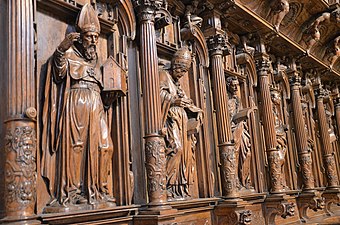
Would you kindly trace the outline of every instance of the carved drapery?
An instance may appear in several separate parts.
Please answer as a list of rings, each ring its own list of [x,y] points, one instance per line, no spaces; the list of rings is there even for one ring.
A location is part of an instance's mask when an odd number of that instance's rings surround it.
[[[34,1],[30,0],[14,0],[8,2],[7,10],[9,27],[7,44],[9,48],[8,61],[8,74],[7,93],[8,101],[5,127],[6,131],[5,142],[5,150],[4,154],[5,160],[5,217],[2,222],[13,222],[17,220],[22,220],[18,223],[25,223],[39,224],[39,222],[34,220],[35,216],[36,194],[36,180],[37,176],[36,167],[36,156],[37,152],[36,133],[36,94],[34,70],[34,30],[33,25]]]
[[[337,174],[336,165],[334,155],[331,144],[329,135],[328,128],[327,120],[324,105],[324,98],[325,98],[327,94],[323,88],[321,87],[320,87],[316,89],[317,107],[317,111],[319,122],[319,129],[321,141],[323,147],[321,148],[322,150],[324,165],[326,174],[326,178],[328,183],[328,188],[337,187],[339,184],[339,182]]]
[[[314,189],[314,179],[312,169],[312,159],[310,149],[308,149],[307,136],[303,114],[301,106],[301,98],[300,93],[301,81],[301,77],[298,76],[298,74],[294,74],[291,78],[290,82],[291,84],[291,95],[292,104],[294,119],[295,133],[299,159],[301,170],[303,185],[303,190]]]
[[[156,43],[155,22],[155,15],[157,8],[161,6],[162,1],[138,1],[134,3],[138,6],[137,7],[140,31],[140,50],[141,72],[143,83],[142,89],[143,95],[143,104],[145,120],[145,150],[147,177],[147,181],[149,201],[149,205],[151,208],[160,209],[167,202],[166,185],[166,162],[164,138],[161,134],[162,125],[161,114],[160,87],[159,83],[158,62]]]

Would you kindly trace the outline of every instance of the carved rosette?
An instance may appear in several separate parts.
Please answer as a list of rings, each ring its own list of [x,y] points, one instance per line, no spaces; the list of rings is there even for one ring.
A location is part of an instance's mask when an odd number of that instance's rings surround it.
[[[22,216],[29,217],[34,214],[34,210],[36,198],[36,181],[37,177],[36,166],[36,152],[37,148],[36,139],[36,132],[34,128],[34,124],[32,123],[13,122],[9,124],[5,138],[5,151],[6,155],[5,172],[5,203],[8,217]]]
[[[236,153],[234,150],[234,146],[232,145],[223,145],[225,146],[220,146],[220,150],[221,170],[222,186],[223,190],[222,191],[224,196],[227,197],[237,197],[237,169],[236,160],[237,158]]]
[[[153,137],[149,137],[146,141],[145,147],[146,161],[147,179],[148,189],[148,193],[150,198],[150,202],[156,204],[160,203],[164,203],[167,201],[166,186],[166,164],[165,145],[164,138],[159,136],[155,136]]]

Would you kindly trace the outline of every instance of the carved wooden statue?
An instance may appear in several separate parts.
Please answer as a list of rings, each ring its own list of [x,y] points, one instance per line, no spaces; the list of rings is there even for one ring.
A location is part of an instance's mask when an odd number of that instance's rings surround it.
[[[161,70],[160,73],[160,82],[163,118],[163,123],[165,127],[165,134],[167,161],[166,167],[168,198],[170,200],[190,198],[190,185],[192,185],[194,175],[192,175],[195,161],[195,148],[196,142],[195,133],[197,133],[202,121],[202,110],[194,105],[192,100],[187,96],[181,87],[179,81],[188,71],[191,66],[191,54],[187,47],[183,47],[175,53],[172,63],[171,71]]]
[[[277,88],[272,86],[271,91],[271,97],[273,105],[273,112],[275,120],[275,128],[277,143],[277,147],[279,150],[279,157],[281,169],[281,183],[284,189],[288,189],[287,188],[284,170],[285,158],[288,146],[287,147],[288,142],[287,141],[286,132],[287,128],[283,121],[283,117],[281,109],[281,91]]]
[[[186,6],[185,17],[186,17],[185,19],[187,20],[184,25],[187,26],[198,25],[196,26],[201,27],[203,19],[200,17],[196,15],[200,12],[198,12],[198,7],[199,1],[195,0],[190,2],[192,3]]]
[[[273,4],[271,8],[272,8],[273,12],[273,18],[274,28],[277,30],[275,31],[279,31],[279,27],[286,14],[289,12],[289,2],[286,0],[275,0]]]
[[[228,109],[230,113],[231,121],[231,127],[233,135],[234,144],[235,151],[238,152],[238,169],[239,189],[251,189],[250,169],[251,155],[251,144],[249,130],[248,126],[246,122],[252,109],[248,108],[243,110],[242,104],[239,93],[239,82],[237,77],[232,76],[227,78],[227,86],[229,98],[228,99]]]
[[[320,32],[319,28],[320,24],[325,22],[329,23],[332,22],[339,23],[340,21],[340,9],[338,8],[331,12],[325,12],[316,19],[310,26],[307,31],[307,33],[311,36],[307,38],[306,39],[305,41],[307,45],[307,49],[306,50],[308,55],[311,49],[320,39]]]
[[[100,29],[99,21],[94,10],[91,5],[86,4],[81,10],[77,23],[80,33],[69,33],[56,50],[49,61],[45,89],[45,100],[43,110],[43,122],[42,145],[43,152],[42,161],[42,176],[46,179],[51,198],[45,212],[53,211],[57,208],[68,207],[84,209],[83,205],[114,205],[114,198],[109,196],[108,183],[108,178],[113,150],[113,145],[110,135],[110,131],[108,123],[108,111],[104,109],[104,103],[112,104],[113,92],[103,92],[104,85],[96,50]]]

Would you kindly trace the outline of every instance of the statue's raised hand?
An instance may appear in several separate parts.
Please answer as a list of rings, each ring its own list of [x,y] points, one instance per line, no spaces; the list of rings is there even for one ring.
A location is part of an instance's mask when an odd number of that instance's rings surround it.
[[[64,52],[68,50],[73,44],[73,42],[77,41],[80,37],[80,33],[72,32],[74,33],[71,33],[67,34],[65,38],[60,44],[58,48],[59,50]]]

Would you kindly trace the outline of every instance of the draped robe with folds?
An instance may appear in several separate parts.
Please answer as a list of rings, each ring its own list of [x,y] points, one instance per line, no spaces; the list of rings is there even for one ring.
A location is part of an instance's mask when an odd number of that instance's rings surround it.
[[[110,169],[113,148],[108,120],[110,111],[105,111],[101,97],[102,83],[102,75],[97,60],[87,61],[74,46],[63,54],[57,50],[48,62],[45,90],[42,123],[42,157],[41,172],[43,177],[47,179],[48,186],[52,201],[64,205],[68,203],[78,204],[80,200],[92,203],[98,200],[104,199],[108,193],[108,177]]]
[[[202,110],[194,105],[191,99],[189,99],[181,88],[178,82],[176,83],[168,72],[164,70],[160,70],[160,82],[162,106],[163,122],[166,129],[166,136],[165,138],[167,150],[167,161],[166,165],[168,198],[169,200],[191,198],[189,187],[194,183],[195,152],[196,139],[193,132],[191,132],[191,127],[189,124],[193,121],[199,120],[198,115]],[[183,107],[177,106],[172,104],[173,100],[177,98],[182,98],[192,103]]]

